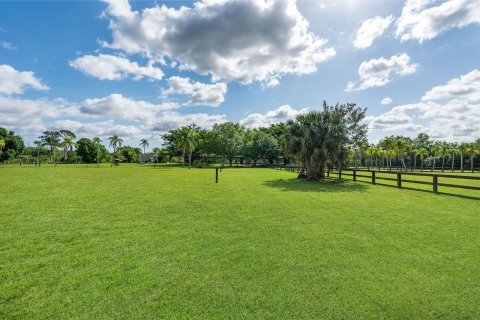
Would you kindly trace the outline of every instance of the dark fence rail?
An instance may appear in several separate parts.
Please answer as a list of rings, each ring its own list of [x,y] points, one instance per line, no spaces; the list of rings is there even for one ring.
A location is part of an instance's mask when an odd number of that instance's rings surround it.
[[[456,175],[440,173],[429,173],[401,171],[391,171],[387,170],[383,171],[349,168],[344,168],[339,170],[333,169],[326,172],[327,177],[335,177],[338,179],[350,179],[357,182],[368,183],[384,186],[400,188],[418,191],[428,192],[471,199],[480,200],[480,176],[472,176],[461,174]],[[293,172],[299,172],[301,166],[295,165],[277,165],[272,168],[279,170],[283,170]],[[452,190],[462,190],[478,191],[478,193],[468,195],[450,192],[443,192],[442,188],[449,188]],[[431,186],[427,189],[420,189],[415,185],[426,186]],[[479,185],[466,185],[467,181],[474,184],[477,180]],[[465,181],[464,184],[451,182]],[[394,182],[394,184],[381,183],[383,182]]]

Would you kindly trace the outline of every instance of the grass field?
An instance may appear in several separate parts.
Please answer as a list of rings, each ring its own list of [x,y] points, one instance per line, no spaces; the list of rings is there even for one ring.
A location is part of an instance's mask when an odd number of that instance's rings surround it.
[[[65,166],[36,168],[31,166],[0,166],[0,319],[61,319],[146,318],[261,319],[377,318],[400,319],[476,319],[480,318],[480,201],[345,181],[316,183],[296,180],[293,173],[269,169],[223,169],[217,186],[213,169],[187,169],[171,166],[123,165],[119,167]]]

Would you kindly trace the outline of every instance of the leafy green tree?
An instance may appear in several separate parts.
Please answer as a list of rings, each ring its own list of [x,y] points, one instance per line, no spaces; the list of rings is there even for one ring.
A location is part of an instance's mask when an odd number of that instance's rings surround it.
[[[216,154],[224,156],[229,162],[230,166],[232,166],[233,160],[238,156],[242,154],[242,147],[244,146],[243,135],[245,128],[237,123],[229,122],[219,124],[215,124],[212,129],[212,140],[214,141],[216,152]]]
[[[0,158],[1,160],[2,153],[5,146],[6,145],[4,140],[2,139],[0,139]]]
[[[3,146],[1,147],[0,154],[0,160],[7,160],[15,158],[19,156],[23,151],[25,147],[23,140],[20,136],[16,135],[13,131],[8,131],[4,128],[0,128],[0,138],[3,142]]]
[[[116,152],[121,159],[129,163],[134,163],[139,162],[140,156],[142,152],[143,151],[139,148],[135,148],[128,146],[122,146],[124,147],[119,147],[116,151]]]
[[[325,169],[329,163],[336,164],[338,168],[347,158],[347,150],[348,146],[359,145],[359,142],[365,139],[366,129],[366,125],[359,124],[365,117],[365,109],[358,108],[355,104],[329,106],[324,102],[323,111],[319,112],[316,111],[296,116],[296,121],[290,121],[288,127],[290,142],[290,147],[292,151],[298,158],[303,166],[298,177],[305,177],[311,180],[317,180],[325,178]]]
[[[39,166],[40,166],[40,152],[42,148],[44,145],[44,143],[42,139],[38,140],[35,140],[34,142],[34,146],[35,144],[37,150],[36,161],[36,165]]]
[[[77,143],[77,154],[84,163],[95,163],[96,161],[98,167],[100,160],[105,159],[107,151],[105,147],[99,142],[95,139],[91,140],[87,138],[81,138]]]
[[[466,148],[466,152],[470,155],[470,159],[471,171],[473,174],[474,170],[474,161],[475,155],[476,155],[480,154],[480,148],[477,144],[473,143],[469,144],[468,144]]]
[[[269,161],[271,164],[277,158],[280,152],[279,149],[278,144],[275,138],[267,132],[258,130],[253,130],[251,140],[247,144],[244,149],[245,156],[253,160],[255,166],[258,159],[262,158]]]
[[[68,153],[69,151],[73,151],[73,147],[77,146],[76,145],[76,141],[75,143],[76,136],[72,131],[68,130],[60,130],[60,135],[62,140],[60,144],[61,147],[63,147],[63,158],[62,158],[64,162],[67,162],[68,158]]]
[[[49,162],[52,162],[52,158],[54,154],[54,150],[58,147],[60,146],[61,138],[61,133],[58,131],[45,131],[41,137],[40,138],[45,145],[49,146],[50,150],[49,158]]]

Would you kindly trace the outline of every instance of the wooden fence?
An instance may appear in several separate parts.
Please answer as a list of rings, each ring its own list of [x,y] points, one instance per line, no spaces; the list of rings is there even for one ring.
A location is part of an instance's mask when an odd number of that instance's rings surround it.
[[[357,182],[370,183],[376,185],[386,186],[433,193],[454,196],[471,199],[480,200],[480,176],[472,176],[460,174],[455,175],[447,174],[436,174],[412,172],[377,171],[351,168],[345,169],[338,170],[330,170],[326,173],[329,178],[335,177],[339,179],[350,179]],[[293,166],[276,166],[275,169],[296,172],[300,170],[299,166],[291,165]],[[456,190],[469,190],[468,194],[461,194],[456,192]],[[423,186],[423,189],[417,186]],[[457,183],[461,181],[465,183]]]

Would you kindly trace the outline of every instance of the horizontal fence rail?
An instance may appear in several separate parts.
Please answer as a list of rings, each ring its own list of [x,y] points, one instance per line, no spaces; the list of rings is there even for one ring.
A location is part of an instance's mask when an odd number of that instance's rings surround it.
[[[338,170],[334,170],[339,180],[343,177],[350,177],[354,181],[407,189],[419,191],[424,191],[447,195],[455,196],[472,199],[480,200],[480,192],[473,195],[467,195],[448,192],[442,192],[438,187],[448,188],[480,191],[480,177],[459,175],[435,174],[408,172],[373,171],[371,170],[353,169],[342,169]],[[474,181],[478,181],[478,186],[461,184],[449,183],[453,180]],[[430,190],[426,189],[421,189],[404,185],[404,183],[432,186]],[[393,181],[397,183],[391,184],[379,183],[378,180],[382,181]],[[415,177],[420,177],[425,179],[424,181],[420,180],[415,180]],[[386,175],[391,175],[391,177],[379,176],[379,174]],[[357,178],[365,178],[368,180],[360,180]],[[440,178],[442,182],[438,182]]]
[[[368,183],[384,186],[400,188],[411,190],[428,192],[471,199],[480,200],[480,176],[471,176],[460,174],[456,175],[440,173],[436,174],[435,173],[388,171],[380,171],[363,169],[349,168],[343,168],[339,170],[333,169],[326,172],[327,177],[335,177],[338,179],[349,179],[357,182]],[[297,173],[300,171],[301,167],[298,165],[272,165],[271,168]],[[474,191],[479,192],[468,195],[451,192],[459,189]],[[415,185],[424,186],[430,186],[426,189],[420,189]],[[465,181],[465,183],[450,183],[456,181]],[[467,181],[477,185],[466,185]],[[444,188],[450,188],[449,192],[445,192]],[[393,184],[388,184],[384,182],[393,182]]]

